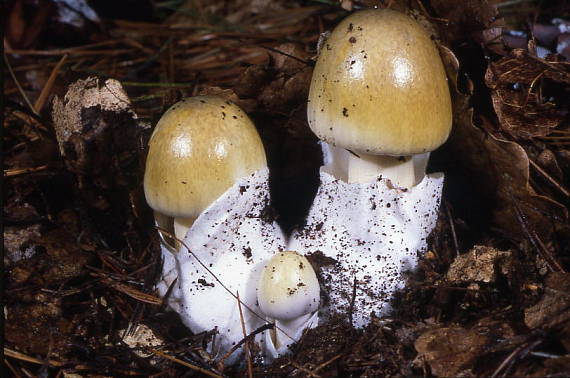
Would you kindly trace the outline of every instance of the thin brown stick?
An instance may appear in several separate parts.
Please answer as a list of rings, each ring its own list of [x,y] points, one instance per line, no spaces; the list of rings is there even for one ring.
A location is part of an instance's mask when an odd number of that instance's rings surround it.
[[[544,245],[539,237],[534,230],[530,230],[528,223],[526,219],[526,215],[522,211],[513,196],[512,198],[516,216],[522,228],[528,239],[538,252],[545,261],[550,271],[555,272],[566,272],[562,266],[552,254],[548,248]]]
[[[65,62],[68,56],[67,54],[64,54],[57,64],[53,69],[40,94],[34,105],[35,112],[39,114],[51,92],[52,89],[58,74],[62,66]]]
[[[446,202],[445,206],[446,210],[446,212],[450,225],[450,227],[452,235],[452,240],[453,240],[456,253],[456,256],[459,256],[459,248],[458,241],[455,229],[454,221],[451,212],[451,210],[448,203]]]
[[[48,166],[46,165],[41,165],[43,166],[28,168],[12,169],[6,170],[5,169],[3,173],[5,177],[10,177],[22,175],[37,172],[46,170]]]
[[[223,356],[222,357],[218,363],[219,364],[221,364],[238,349],[247,341],[253,338],[258,334],[267,330],[271,329],[275,327],[274,324],[272,324],[268,323],[260,327],[248,335],[243,339],[235,345]]]
[[[15,75],[5,53],[3,54],[6,67],[8,70],[12,79],[17,87],[19,92],[30,109],[35,115],[39,115],[38,114],[35,110],[20,84]]]
[[[193,370],[211,377],[222,378],[222,376],[213,372],[197,366],[187,362],[174,357],[168,355],[160,351],[151,348],[147,349],[152,353],[184,366],[189,368]]]
[[[250,344],[249,339],[244,342],[244,352],[246,357],[248,373],[248,378],[253,378],[253,369],[249,345]],[[239,292],[236,292],[238,308],[240,316],[240,320],[244,339],[248,338],[247,337],[247,332],[244,319],[243,314]]]
[[[21,377],[21,376],[12,365],[9,361],[8,359],[4,359],[4,363],[7,365],[10,370],[14,375],[17,378]]]
[[[551,176],[538,165],[533,160],[529,159],[530,164],[544,177],[556,188],[563,194],[567,197],[570,197],[570,192],[567,190]]]
[[[310,369],[300,365],[294,361],[290,360],[289,363],[295,368],[302,371],[304,373],[311,377],[318,378],[322,377],[321,376],[315,373]]]
[[[315,372],[315,373],[327,366],[333,362],[338,359],[342,356],[342,354],[338,354],[336,355],[330,359],[324,362],[319,365],[312,371]]]
[[[34,357],[29,356],[23,353],[4,347],[4,352],[5,356],[11,357],[17,359],[28,362],[42,365],[47,364],[56,367],[64,365],[60,361],[50,360],[44,361]]]

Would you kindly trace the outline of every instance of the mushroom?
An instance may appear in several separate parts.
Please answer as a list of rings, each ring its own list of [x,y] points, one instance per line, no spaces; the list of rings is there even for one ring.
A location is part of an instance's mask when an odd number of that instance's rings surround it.
[[[266,343],[273,346],[272,352],[273,358],[287,350],[289,345],[299,340],[304,329],[318,324],[318,310],[320,303],[320,289],[316,274],[307,258],[294,251],[277,252],[267,263],[263,270],[259,281],[257,297],[260,309],[270,320],[275,322],[275,327],[271,333],[271,342]]]
[[[424,175],[429,153],[445,142],[451,129],[452,119],[451,101],[445,71],[436,46],[419,24],[406,15],[387,9],[380,10],[374,9],[355,13],[343,20],[333,31],[323,45],[316,63],[310,89],[308,108],[308,121],[313,132],[328,145],[324,145],[326,171],[347,182],[367,183],[380,175],[391,180],[398,187],[409,188],[420,182]]]
[[[323,44],[314,71],[309,95],[308,118],[310,127],[322,141],[325,165],[321,168],[319,188],[307,217],[305,227],[292,235],[288,248],[308,254],[322,254],[330,263],[319,270],[323,290],[328,299],[323,315],[345,314],[356,327],[366,326],[373,313],[378,316],[387,313],[394,292],[405,285],[405,271],[416,268],[418,256],[427,249],[427,238],[436,224],[443,183],[443,175],[438,173],[425,175],[428,154],[446,140],[452,123],[450,98],[444,68],[435,45],[419,25],[406,15],[385,9],[363,11],[352,14],[340,23]]]
[[[199,96],[182,100],[169,108],[159,121],[150,139],[144,179],[144,188],[147,202],[155,211],[155,219],[158,225],[169,230],[172,217],[174,234],[177,238],[182,239],[199,215],[215,200],[239,179],[245,177],[258,170],[266,167],[266,158],[262,142],[251,120],[240,108],[231,102],[215,96]]]
[[[247,332],[252,332],[266,323],[257,304],[257,284],[261,271],[274,252],[285,248],[285,237],[275,221],[265,215],[270,201],[268,182],[269,173],[263,146],[254,126],[246,114],[235,105],[218,97],[191,97],[174,105],[162,116],[150,139],[145,175],[145,194],[149,204],[155,211],[155,219],[158,225],[174,231],[176,237],[184,241],[183,245],[160,243],[164,260],[162,276],[156,287],[161,295],[167,295],[168,306],[178,313],[184,323],[195,333],[218,330],[208,347],[213,356],[221,357],[243,338],[242,319]],[[236,352],[224,362],[229,363],[237,361],[240,354]],[[243,319],[240,315],[237,297],[238,292],[242,303]],[[263,334],[255,338],[261,343]]]

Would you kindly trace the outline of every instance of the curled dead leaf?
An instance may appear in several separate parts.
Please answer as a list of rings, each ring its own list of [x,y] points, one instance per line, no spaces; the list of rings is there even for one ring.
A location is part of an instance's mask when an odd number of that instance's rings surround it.
[[[486,227],[494,227],[515,240],[539,238],[536,244],[541,244],[540,239],[548,239],[554,230],[554,222],[566,221],[569,212],[563,205],[545,196],[537,195],[530,185],[530,162],[527,152],[518,143],[500,138],[486,132],[473,124],[473,109],[470,102],[469,94],[461,93],[458,87],[458,78],[459,62],[450,50],[442,48],[442,56],[448,75],[452,92],[454,125],[448,144],[449,148],[462,170],[460,174],[471,179],[480,198],[485,198],[485,209],[479,209],[480,212],[488,212],[488,219],[491,223]],[[552,262],[553,267],[561,264]]]

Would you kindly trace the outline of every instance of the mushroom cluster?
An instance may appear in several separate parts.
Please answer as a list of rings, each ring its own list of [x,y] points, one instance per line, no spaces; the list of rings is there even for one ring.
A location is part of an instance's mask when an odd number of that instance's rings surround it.
[[[194,332],[218,330],[209,348],[214,357],[222,357],[247,335],[265,324],[274,324],[274,328],[256,335],[254,340],[268,360],[287,352],[290,344],[300,339],[304,329],[316,326],[319,320],[333,313],[350,314],[354,326],[364,326],[373,314],[380,315],[386,312],[393,292],[404,285],[403,271],[414,268],[419,254],[425,250],[427,237],[435,225],[443,182],[443,174],[425,174],[429,153],[446,141],[451,125],[451,103],[444,70],[436,46],[420,26],[407,16],[390,10],[370,10],[352,14],[339,24],[325,42],[315,66],[308,104],[308,125],[321,140],[325,164],[321,169],[320,185],[303,227],[286,236],[275,220],[266,216],[266,207],[270,204],[269,175],[263,146],[252,122],[236,105],[216,97],[196,97],[187,99],[171,107],[160,120],[150,140],[145,177],[145,195],[155,214],[156,224],[177,238],[162,238],[163,276],[157,287],[161,295],[167,295],[170,307],[179,313],[185,324]],[[322,253],[331,263],[315,271],[305,256]],[[321,306],[321,295],[327,298],[325,307]],[[227,361],[235,361],[239,355],[234,353]]]

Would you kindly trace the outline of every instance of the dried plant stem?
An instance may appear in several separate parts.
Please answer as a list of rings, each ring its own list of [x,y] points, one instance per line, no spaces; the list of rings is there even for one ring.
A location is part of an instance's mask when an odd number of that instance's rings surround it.
[[[550,271],[555,272],[565,272],[565,271],[561,264],[551,252],[544,244],[540,238],[535,231],[530,229],[525,215],[517,203],[513,196],[513,203],[516,215],[519,222],[528,239],[538,252],[545,261]]]
[[[4,347],[4,355],[10,357],[31,363],[43,365],[47,363],[47,364],[55,367],[62,366],[62,363],[58,361],[52,360],[51,359],[46,361],[41,360],[37,358],[32,357],[20,352]]]
[[[36,115],[38,115],[38,114],[28,98],[16,77],[8,60],[6,54],[3,54],[5,63],[10,75],[18,89],[18,90],[26,103],[32,112]]]
[[[570,197],[570,192],[564,188],[551,176],[538,165],[533,160],[529,159],[530,164],[544,177],[555,187],[563,194],[567,197]]]
[[[253,369],[250,351],[249,344],[249,339],[247,337],[247,332],[243,315],[239,293],[240,292],[236,292],[236,296],[238,299],[237,303],[240,316],[240,320],[244,339],[246,339],[244,343],[244,350],[246,358],[247,363],[248,375],[249,378],[253,378]]]
[[[46,165],[41,165],[43,166],[29,168],[25,168],[13,169],[4,170],[4,173],[3,173],[5,177],[11,177],[18,176],[26,174],[33,173],[46,170],[49,167]]]
[[[7,365],[10,370],[14,375],[17,378],[21,377],[21,376],[12,365],[9,361],[8,359],[4,359],[4,363]]]
[[[34,105],[35,112],[39,114],[45,103],[52,89],[58,74],[62,66],[66,60],[68,56],[67,54],[64,54],[57,64],[53,69],[40,94]]]
[[[163,83],[157,82],[153,83],[139,82],[122,82],[120,83],[124,86],[141,87],[158,87],[179,88],[189,88],[193,87],[194,83]]]
[[[446,202],[445,206],[446,210],[446,214],[448,218],[452,235],[452,240],[453,240],[456,253],[456,256],[459,256],[459,246],[455,228],[455,226],[450,207],[448,203]]]
[[[168,355],[160,351],[150,348],[149,347],[149,351],[154,354],[162,357],[179,364],[187,367],[193,370],[211,377],[222,378],[222,376],[220,375],[205,369],[192,364],[174,357]]]
[[[218,363],[219,365],[223,365],[223,362],[230,356],[238,349],[247,341],[253,338],[258,334],[267,330],[273,329],[274,328],[274,324],[272,324],[268,323],[260,327],[248,335],[243,339],[235,345],[220,359]]]

